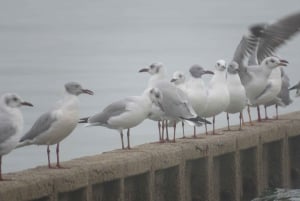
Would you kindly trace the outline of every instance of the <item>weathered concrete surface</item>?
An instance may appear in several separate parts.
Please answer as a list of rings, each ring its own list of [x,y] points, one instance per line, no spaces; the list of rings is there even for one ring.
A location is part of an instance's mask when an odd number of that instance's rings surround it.
[[[7,179],[11,177],[12,181],[0,182],[0,201],[29,201],[33,200],[46,201],[90,200],[105,201],[189,201],[226,200],[248,200],[262,192],[264,188],[275,186],[300,188],[300,111],[286,115],[280,116],[281,120],[264,123],[255,123],[255,126],[246,126],[243,131],[236,131],[226,132],[221,129],[217,132],[223,135],[209,136],[201,135],[200,139],[181,139],[174,143],[161,144],[157,143],[144,144],[125,151],[117,150],[94,156],[89,156],[65,162],[62,165],[71,169],[49,169],[45,167],[41,167],[4,175]]]

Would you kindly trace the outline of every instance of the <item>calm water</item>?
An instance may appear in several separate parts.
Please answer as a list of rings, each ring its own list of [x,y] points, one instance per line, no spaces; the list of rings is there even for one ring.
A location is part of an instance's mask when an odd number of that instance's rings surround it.
[[[212,70],[215,61],[222,58],[228,61],[232,58],[233,53],[242,35],[250,24],[258,22],[269,22],[294,11],[299,10],[299,0],[286,1],[275,0],[259,1],[261,0],[247,1],[232,0],[224,2],[213,0],[175,1],[171,0],[165,1],[158,0],[146,1],[135,0],[127,1],[80,1],[76,0],[70,1],[21,0],[17,1],[6,1],[0,0],[0,93],[8,91],[17,92],[25,99],[33,103],[35,108],[22,108],[25,121],[24,131],[29,129],[38,116],[50,108],[61,97],[64,83],[68,81],[77,81],[87,88],[92,89],[95,93],[94,97],[84,95],[80,96],[82,116],[87,116],[101,110],[108,104],[113,101],[126,96],[140,94],[145,87],[149,76],[137,73],[139,69],[148,65],[153,62],[160,61],[164,63],[170,74],[176,70],[188,72],[188,68],[194,63],[198,63]],[[100,127],[88,128],[78,127],[71,135],[61,143],[61,160],[67,160],[88,155],[92,155],[120,147],[119,134],[115,131]],[[4,157],[3,170],[7,173],[46,164],[46,147],[33,145],[16,150]],[[280,49],[280,54],[290,61],[290,65],[286,70],[293,84],[299,80],[299,74],[300,60],[299,55],[300,35],[292,40],[292,42]],[[154,122],[147,120],[132,131],[132,144],[135,145],[158,140]],[[287,113],[299,109],[299,101],[295,100],[291,107],[280,109],[280,113]],[[226,125],[224,114],[217,117],[217,126],[222,127]],[[53,155],[51,159],[55,159],[53,146]],[[236,117],[233,121],[237,124]]]

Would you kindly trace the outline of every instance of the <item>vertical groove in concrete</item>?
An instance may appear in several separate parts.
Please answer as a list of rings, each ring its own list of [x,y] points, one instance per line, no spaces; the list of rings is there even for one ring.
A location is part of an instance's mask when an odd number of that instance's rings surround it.
[[[177,182],[178,194],[179,192],[178,199],[180,201],[187,201],[185,200],[186,194],[186,187],[185,183],[186,185],[185,178],[185,169],[186,167],[185,162],[183,159],[179,165],[179,171],[178,169],[179,173],[178,178],[176,182]]]
[[[236,150],[234,154],[234,168],[235,176],[234,174],[235,183],[235,187],[234,191],[235,195],[235,201],[240,201],[242,196],[242,185],[241,168],[241,161],[239,147],[237,137],[236,139]]]
[[[251,201],[253,198],[258,196],[258,183],[257,174],[258,174],[257,170],[256,157],[257,148],[249,148],[244,150],[240,150],[240,158],[241,182],[241,190],[240,188],[241,194],[241,200],[246,201]]]
[[[277,141],[266,143],[263,146],[263,150],[264,174],[267,182],[265,188],[269,188],[282,187],[282,140],[278,141]]]
[[[179,189],[178,181],[179,179],[179,166],[173,166],[175,167],[165,168],[167,169],[157,170],[155,173],[155,201],[179,201],[179,194],[180,196]]]
[[[208,193],[208,200],[211,201],[219,201],[218,197],[215,196],[219,196],[218,190],[215,189],[217,188],[215,179],[219,177],[216,174],[218,174],[218,171],[217,173],[215,172],[215,168],[216,164],[212,155],[210,155],[208,156],[207,169],[207,173],[208,179],[207,183]]]
[[[290,179],[290,161],[289,148],[289,144],[288,135],[289,134],[285,133],[285,136],[282,143],[282,153],[281,157],[282,165],[282,184],[283,188],[290,188],[291,184]]]
[[[299,188],[300,186],[300,148],[299,150],[300,144],[300,138],[298,135],[297,137],[293,137],[289,139],[289,146],[290,164],[290,176],[291,188]]]
[[[118,188],[120,189],[119,194],[120,195],[119,200],[121,201],[125,201],[125,178],[121,178],[119,184],[120,187]]]
[[[208,180],[207,171],[207,158],[200,158],[202,159],[198,159],[187,161],[186,166],[185,174],[186,182],[186,196],[184,201],[207,201],[208,199],[208,191],[209,189],[207,184]]]
[[[149,194],[150,194],[148,186],[149,182],[148,183],[149,178],[149,174],[148,172],[143,174],[132,176],[125,178],[124,185],[124,200],[127,201],[138,201],[142,200],[145,201],[149,201]]]
[[[149,182],[148,184],[149,198],[150,201],[156,201],[155,198],[155,173],[152,169],[149,173],[149,178],[148,182]]]
[[[236,183],[235,172],[235,154],[234,152],[232,153],[228,153],[217,157],[216,160],[218,164],[218,170],[219,174],[218,178],[219,182],[219,200],[223,201],[224,200],[234,200],[236,199],[235,194]]]
[[[92,186],[90,185],[88,185],[86,189],[87,195],[85,196],[87,196],[86,200],[89,201],[93,201],[92,196]]]
[[[257,171],[256,175],[257,193],[259,195],[261,194],[266,186],[266,178],[264,168],[265,166],[263,158],[263,148],[261,136],[259,136],[258,144],[256,150],[256,171]]]

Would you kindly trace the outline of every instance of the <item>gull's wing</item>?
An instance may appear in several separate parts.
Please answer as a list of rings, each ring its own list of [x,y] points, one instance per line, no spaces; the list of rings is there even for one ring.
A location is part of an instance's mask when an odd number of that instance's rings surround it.
[[[0,121],[0,144],[4,142],[8,139],[13,135],[16,133],[16,129],[11,122],[5,121]]]
[[[96,125],[96,124],[99,125],[107,124],[107,121],[112,117],[117,116],[127,111],[127,105],[134,100],[130,98],[126,98],[112,103],[106,107],[103,111],[92,116],[88,119],[88,123]]]
[[[53,111],[48,111],[50,112],[45,113],[39,117],[30,130],[21,138],[20,142],[22,142],[28,140],[32,140],[38,136],[42,134],[51,128],[51,127],[57,120],[57,118]]]
[[[258,25],[256,25],[249,28],[249,33],[244,35],[241,40],[234,53],[233,60],[239,64],[239,67],[241,71],[245,71],[245,65],[244,63],[246,59],[247,58],[251,55],[252,55],[258,45],[259,39],[259,38],[261,35],[263,28],[264,30],[264,25],[262,24]]]
[[[300,12],[298,12],[282,18],[276,22],[269,25],[265,26],[262,36],[259,42],[257,53],[257,58],[259,63],[265,58],[273,55],[277,48],[286,43],[287,39],[288,40],[297,33],[300,29]]]

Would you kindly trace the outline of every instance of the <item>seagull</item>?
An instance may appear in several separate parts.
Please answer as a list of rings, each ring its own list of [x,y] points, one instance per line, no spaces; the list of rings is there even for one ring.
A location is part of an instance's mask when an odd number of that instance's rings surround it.
[[[180,71],[175,71],[173,74],[173,76],[171,80],[171,82],[175,84],[175,86],[182,90],[183,92],[187,93],[186,81],[184,73]],[[181,121],[182,125],[183,138],[187,138],[185,136],[184,125],[184,121]],[[174,126],[174,122],[175,124],[178,122],[169,121],[168,124],[168,126]]]
[[[202,116],[206,118],[211,117],[213,117],[213,130],[212,134],[215,134],[215,116],[220,113],[224,111],[225,111],[229,104],[229,93],[228,88],[226,82],[226,62],[223,60],[218,60],[215,65],[215,69],[214,74],[209,83],[207,90],[207,99],[204,112],[203,112]],[[206,133],[207,135],[207,131],[206,129]]]
[[[289,78],[282,68],[280,68],[281,72],[281,80],[282,84],[281,85],[281,89],[278,95],[271,101],[265,104],[264,103],[265,111],[265,119],[268,119],[267,111],[267,107],[273,105],[275,105],[276,113],[276,119],[278,119],[278,106],[285,107],[293,102],[291,98],[290,99],[289,89],[290,85]]]
[[[33,106],[31,103],[23,101],[22,98],[17,95],[13,93],[4,93],[0,98],[0,181],[4,180],[2,176],[2,156],[7,154],[13,150],[16,147],[21,136],[21,133],[23,129],[23,117],[20,110],[19,111],[19,107],[24,106]]]
[[[228,130],[230,130],[229,116],[229,112],[231,114],[239,113],[240,124],[239,125],[239,130],[243,129],[242,128],[242,112],[245,107],[247,104],[247,99],[245,89],[241,82],[238,72],[239,68],[237,62],[233,61],[228,65],[227,72],[227,78],[226,76],[227,85],[229,93],[230,101],[228,106],[226,110],[225,111],[227,114]]]
[[[270,96],[265,96],[264,93],[269,91],[275,85],[270,85],[269,78],[273,69],[279,66],[286,66],[288,62],[275,56],[275,51],[289,39],[297,33],[300,29],[300,13],[298,12],[282,18],[275,22],[270,24],[257,24],[250,27],[250,34],[244,35],[234,54],[233,60],[239,64],[240,70],[239,74],[242,82],[245,87],[247,96],[251,105],[257,106],[261,103],[260,97],[272,97]],[[254,57],[255,63],[246,65],[244,63],[245,58],[248,58],[251,53]],[[258,108],[258,119],[260,120],[259,106]],[[251,117],[249,112],[249,117],[251,122]]]
[[[57,161],[56,168],[62,168],[60,164],[59,157],[59,143],[71,133],[75,128],[79,119],[79,101],[77,96],[83,93],[93,95],[92,91],[87,89],[83,89],[79,83],[75,82],[69,82],[65,84],[65,97],[57,103],[57,105],[51,110],[41,115],[36,121],[33,125],[31,129],[21,138],[18,147],[34,144],[39,145],[47,145],[48,167],[53,168],[50,163],[50,145],[57,144],[56,149]]]
[[[158,70],[153,71],[152,65],[147,69],[143,69],[139,72],[148,72],[151,76],[149,81],[150,85],[156,88],[160,91],[161,95],[161,99],[158,103],[161,111],[163,112],[161,117],[162,121],[167,120],[174,122],[174,131],[173,142],[175,142],[175,137],[176,121],[184,121],[193,126],[201,126],[203,122],[210,123],[197,115],[191,105],[186,94],[182,90],[178,88],[168,81],[163,79],[155,79],[160,75]],[[164,66],[160,66],[161,69]]]
[[[138,125],[144,121],[148,117],[151,110],[152,103],[157,104],[156,100],[160,98],[160,92],[155,88],[148,88],[139,96],[131,96],[112,103],[103,109],[103,111],[92,116],[85,118],[80,119],[79,123],[87,123],[86,126],[103,126],[108,128],[117,130],[120,132],[122,147],[122,149],[125,149],[124,145],[123,134],[123,130],[127,128],[127,148],[131,150],[130,143],[130,129]]]
[[[162,63],[160,62],[157,62],[153,63],[149,66],[145,68],[140,69],[139,71],[140,73],[144,72],[148,72],[151,76],[148,82],[148,83],[147,87],[151,88],[155,83],[156,82],[161,80],[165,80],[166,78],[165,73],[166,75],[165,69]],[[167,136],[167,140],[169,140],[168,133],[167,124],[166,126],[162,118],[162,117],[164,113],[156,104],[152,104],[151,111],[148,117],[148,119],[159,122],[158,123],[159,137],[159,142],[164,142],[164,130],[166,127]]]
[[[207,98],[207,90],[205,85],[202,79],[202,75],[207,74],[214,74],[213,72],[208,70],[204,70],[204,68],[197,64],[195,64],[190,67],[189,71],[191,76],[189,80],[185,81],[185,77],[183,73],[178,72],[178,71],[174,73],[171,82],[175,83],[175,85],[181,89],[186,93],[191,104],[197,115],[201,117],[205,109]],[[196,127],[194,127],[194,139],[196,136]]]
[[[210,122],[197,115],[192,106],[186,94],[180,89],[175,86],[169,82],[165,81],[160,81],[155,84],[156,88],[158,88],[161,93],[161,98],[158,105],[159,105],[162,111],[164,112],[163,119],[166,120],[174,122],[174,131],[173,142],[175,142],[175,136],[176,122],[179,121],[183,121],[187,123],[192,126],[200,126],[204,123],[206,123],[210,124]]]

